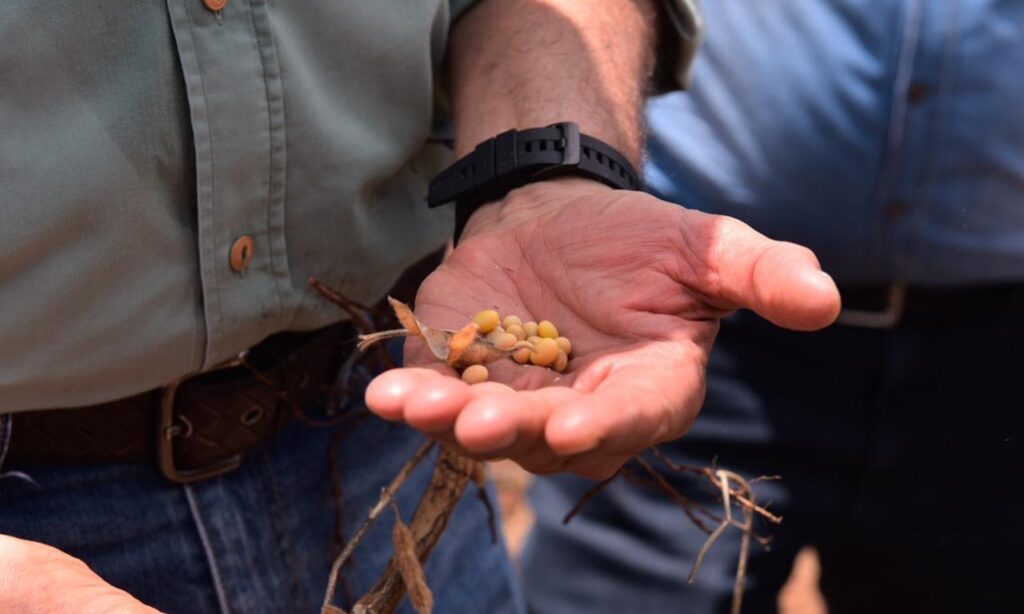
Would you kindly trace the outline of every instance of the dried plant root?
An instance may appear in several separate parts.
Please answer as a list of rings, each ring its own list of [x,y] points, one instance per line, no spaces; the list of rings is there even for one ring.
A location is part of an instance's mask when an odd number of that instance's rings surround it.
[[[763,476],[749,481],[734,472],[713,467],[694,467],[677,464],[660,452],[655,446],[649,451],[670,470],[679,473],[690,473],[707,479],[720,494],[722,501],[722,514],[718,515],[691,500],[678,491],[666,478],[641,456],[636,456],[630,459],[650,477],[654,486],[662,490],[676,503],[680,506],[691,522],[708,536],[698,552],[687,581],[693,582],[707,554],[724,532],[731,526],[741,531],[741,541],[731,610],[732,614],[740,614],[747,572],[750,544],[753,539],[766,547],[771,539],[754,534],[753,527],[755,515],[774,523],[780,523],[782,519],[756,503],[750,484],[764,479],[778,479],[778,476]],[[568,523],[602,490],[613,480],[620,475],[634,481],[640,478],[624,467],[611,477],[599,483],[584,493],[562,522]],[[733,512],[733,503],[740,509],[743,520],[735,519]],[[713,529],[704,523],[706,519],[718,522]]]

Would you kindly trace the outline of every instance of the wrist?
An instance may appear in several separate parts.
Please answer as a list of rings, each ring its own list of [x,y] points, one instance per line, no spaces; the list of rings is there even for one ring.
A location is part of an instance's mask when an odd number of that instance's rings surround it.
[[[465,240],[472,236],[527,223],[539,223],[545,218],[554,215],[567,203],[578,198],[609,191],[614,189],[596,180],[575,176],[560,176],[529,184],[511,191],[504,197],[482,205],[470,216],[462,233],[457,239]]]

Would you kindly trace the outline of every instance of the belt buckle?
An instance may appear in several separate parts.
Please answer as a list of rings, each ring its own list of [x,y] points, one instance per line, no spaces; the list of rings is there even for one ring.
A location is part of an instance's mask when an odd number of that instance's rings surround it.
[[[842,308],[836,322],[837,324],[854,327],[874,329],[893,329],[900,321],[904,313],[906,294],[906,284],[893,284],[888,289],[886,306],[879,310],[862,310]]]
[[[177,466],[173,450],[173,439],[182,434],[182,426],[176,423],[176,418],[184,422],[184,436],[191,435],[193,427],[186,417],[174,415],[177,392],[180,386],[192,378],[209,373],[242,365],[247,352],[242,352],[237,356],[206,371],[181,378],[172,382],[164,387],[161,393],[156,445],[159,469],[164,477],[172,482],[186,484],[205,480],[231,472],[241,466],[242,454],[236,454],[204,467],[196,469],[182,469]]]

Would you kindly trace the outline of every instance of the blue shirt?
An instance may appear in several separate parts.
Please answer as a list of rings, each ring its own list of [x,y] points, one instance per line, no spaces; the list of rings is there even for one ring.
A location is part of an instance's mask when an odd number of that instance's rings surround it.
[[[955,285],[1024,280],[1024,2],[1014,0],[710,0],[703,3],[707,37],[694,67],[691,92],[670,94],[652,102],[649,112],[651,138],[647,179],[653,192],[684,205],[740,218],[771,237],[804,244],[816,251],[826,270],[842,281]]]

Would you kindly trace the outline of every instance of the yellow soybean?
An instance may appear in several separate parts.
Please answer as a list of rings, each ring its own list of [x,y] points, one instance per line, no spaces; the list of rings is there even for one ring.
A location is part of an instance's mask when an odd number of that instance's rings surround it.
[[[513,352],[512,357],[514,361],[520,364],[525,364],[530,362],[531,350],[525,347],[516,350]]]
[[[536,346],[537,344],[542,338],[538,336],[534,335],[527,338],[527,341],[533,345]]]
[[[498,338],[507,333],[504,329],[500,327],[495,328],[485,335],[487,339],[491,340],[493,342]]]
[[[521,325],[513,324],[505,327],[506,332],[515,336],[516,336],[517,340],[525,340],[526,336],[525,331]]]
[[[475,384],[484,382],[488,380],[489,374],[487,368],[483,365],[471,365],[464,370],[461,376],[463,381],[469,384]]]
[[[568,357],[566,353],[562,350],[558,350],[555,360],[553,361],[552,368],[559,372],[564,372],[567,367],[568,361]]]
[[[535,336],[538,336],[538,324],[532,321],[528,321],[522,325],[527,338]]]
[[[530,354],[530,360],[534,365],[543,366],[548,366],[552,364],[557,357],[559,350],[557,345],[553,339],[541,338],[535,345],[536,350]]]
[[[494,348],[501,350],[509,350],[513,349],[518,341],[519,341],[516,336],[507,332],[504,332],[493,339]]]
[[[522,326],[522,322],[520,318],[514,315],[510,315],[505,317],[501,325],[507,330],[512,326]]]
[[[537,326],[537,334],[541,337],[554,339],[559,336],[557,329],[553,323],[547,320],[542,320]]]
[[[571,353],[572,347],[571,343],[569,339],[563,336],[560,336],[555,339],[556,343],[561,350],[567,355]]]
[[[500,322],[500,316],[496,310],[483,310],[476,314],[472,319],[479,327],[479,331],[481,334],[485,334],[489,333],[499,326]]]

